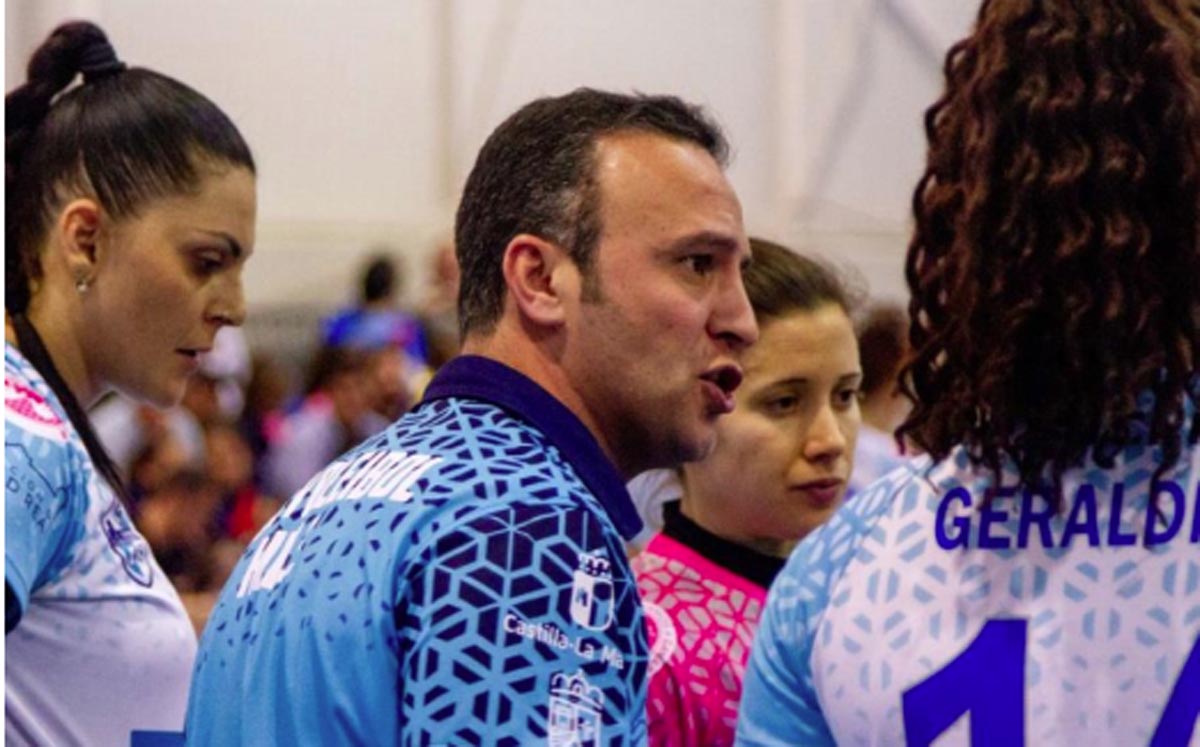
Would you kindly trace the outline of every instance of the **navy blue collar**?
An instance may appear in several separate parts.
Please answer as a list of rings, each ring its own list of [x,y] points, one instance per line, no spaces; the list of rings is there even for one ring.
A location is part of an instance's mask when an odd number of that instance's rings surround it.
[[[537,428],[554,444],[572,466],[583,482],[599,500],[623,537],[628,540],[638,534],[642,525],[623,480],[592,434],[568,408],[525,375],[493,359],[471,355],[462,355],[446,363],[437,373],[427,387],[422,402],[454,397],[482,400],[500,407]]]

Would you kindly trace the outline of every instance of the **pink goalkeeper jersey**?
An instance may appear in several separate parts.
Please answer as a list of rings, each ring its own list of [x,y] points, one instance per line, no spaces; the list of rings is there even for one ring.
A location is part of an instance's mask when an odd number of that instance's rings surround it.
[[[649,742],[651,746],[701,745],[711,747],[733,744],[743,677],[768,589],[732,571],[672,537],[659,532],[632,562],[643,601],[651,654],[648,675],[648,708]],[[741,549],[747,555],[758,555],[752,551]]]

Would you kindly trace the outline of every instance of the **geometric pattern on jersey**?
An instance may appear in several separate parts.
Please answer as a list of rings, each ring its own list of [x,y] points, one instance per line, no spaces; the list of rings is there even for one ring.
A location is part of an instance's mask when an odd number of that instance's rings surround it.
[[[744,674],[767,591],[717,564],[670,537],[658,533],[632,562],[644,604],[651,658],[647,702],[650,745],[692,745],[708,747],[732,746]]]
[[[1064,512],[1054,515],[1041,496],[1010,490],[983,505],[993,482],[989,472],[971,467],[962,448],[934,467],[925,458],[885,477],[847,505],[799,546],[772,589],[752,657],[738,732],[739,744],[901,744],[921,733],[941,744],[969,744],[971,727],[1012,743],[1069,745],[1200,744],[1195,722],[1200,706],[1200,447],[1186,449],[1150,508],[1151,479],[1160,457],[1158,449],[1134,446],[1119,454],[1114,468],[1082,467],[1064,475]]]
[[[583,451],[563,429],[584,428],[564,407],[529,380],[495,362],[462,357],[442,368],[421,405],[377,436],[339,458],[292,498],[252,542],[219,599],[202,638],[188,714],[188,744],[528,744],[629,745],[645,741],[645,674],[648,656],[636,585],[619,534],[605,506],[623,500],[634,513],[621,481],[590,435]],[[597,496],[575,466],[582,459],[601,462],[620,494]],[[481,392],[470,383],[482,374],[509,393]]]
[[[14,346],[5,344],[5,582],[15,596],[5,622],[17,624],[5,639],[5,742],[14,745],[76,744],[127,745],[134,730],[181,730],[196,647],[195,634],[178,597],[106,481],[98,473],[55,394],[36,369]]]

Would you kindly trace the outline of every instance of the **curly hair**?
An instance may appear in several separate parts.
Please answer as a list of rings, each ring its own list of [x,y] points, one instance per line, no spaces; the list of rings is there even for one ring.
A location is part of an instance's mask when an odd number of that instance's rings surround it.
[[[1001,475],[1001,465],[1011,460],[1023,484],[1060,488],[1063,473],[1088,458],[1108,468],[1121,447],[1139,442],[1161,447],[1160,478],[1200,434],[1197,412],[1200,304],[1200,13],[1196,0],[984,0],[973,34],[951,48],[945,60],[946,93],[927,111],[928,165],[914,192],[915,227],[906,262],[913,356],[902,372],[903,388],[915,407],[897,432],[940,459],[961,443],[974,463]]]

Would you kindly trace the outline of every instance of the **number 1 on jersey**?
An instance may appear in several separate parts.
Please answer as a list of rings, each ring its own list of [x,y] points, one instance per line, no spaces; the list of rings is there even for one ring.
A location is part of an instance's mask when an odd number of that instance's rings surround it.
[[[902,701],[906,741],[910,747],[927,747],[965,713],[970,713],[970,735],[972,747],[1025,745],[1024,689],[1027,621],[1022,619],[990,620],[962,653],[947,665],[904,693]],[[1187,747],[1200,715],[1200,642],[1198,638],[1182,667],[1150,743],[1150,747]]]
[[[1195,728],[1200,712],[1200,638],[1198,638],[1181,670],[1168,702],[1150,743],[1150,747],[1186,747]]]
[[[927,747],[965,713],[970,712],[971,743],[973,747],[1007,747],[1024,744],[1024,687],[1027,620],[990,620],[970,645],[949,664],[903,694],[903,715],[907,745],[911,747]]]

